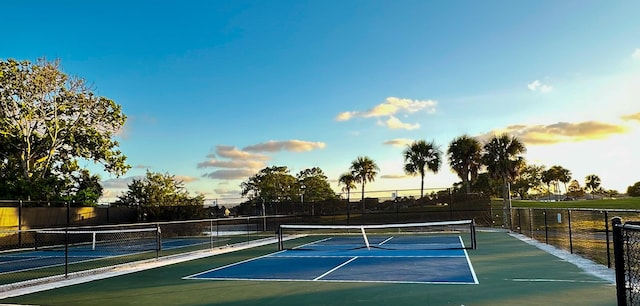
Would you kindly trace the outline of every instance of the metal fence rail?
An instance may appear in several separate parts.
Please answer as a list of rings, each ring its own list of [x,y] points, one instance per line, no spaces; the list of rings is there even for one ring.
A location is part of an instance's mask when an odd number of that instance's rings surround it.
[[[616,284],[618,305],[640,305],[640,229],[639,222],[627,222],[623,225],[621,218],[616,217],[612,219],[613,239],[615,259]]]

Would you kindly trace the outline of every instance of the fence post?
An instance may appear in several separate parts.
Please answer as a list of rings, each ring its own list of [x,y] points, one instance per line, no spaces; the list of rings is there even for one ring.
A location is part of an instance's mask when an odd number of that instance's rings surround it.
[[[548,244],[549,244],[548,237],[548,227],[547,214],[547,210],[546,207],[543,211],[544,217],[545,237],[545,243]]]
[[[529,219],[530,237],[533,238],[534,238],[533,223],[533,219],[532,208],[529,208]]]
[[[159,257],[160,252],[162,248],[161,235],[161,231],[160,224],[158,223],[156,223],[156,259],[160,258]]]
[[[18,244],[19,248],[22,248],[22,208],[23,204],[22,200],[19,200],[18,213]]]
[[[568,209],[567,211],[568,213],[568,217],[567,215],[568,220],[569,238],[570,249],[570,253],[573,254],[573,250],[572,235],[571,215],[571,209]]]
[[[610,243],[610,239],[609,234],[610,236],[609,226],[608,211],[605,210],[604,213],[605,228],[606,242],[607,263],[608,268],[611,268],[611,262]]]
[[[621,226],[622,222],[620,217],[614,217],[611,221],[612,225],[614,252],[615,267],[616,283],[617,301],[619,306],[627,306],[626,291],[626,283],[624,269],[625,265],[624,260],[624,253],[623,255],[624,247],[624,243],[623,230]]]
[[[67,222],[65,229],[65,278],[69,277],[68,276],[68,263],[69,265],[68,258],[69,252],[68,248],[69,244],[69,232],[68,234],[70,223],[70,204],[69,202],[65,202],[66,208],[66,224]]]

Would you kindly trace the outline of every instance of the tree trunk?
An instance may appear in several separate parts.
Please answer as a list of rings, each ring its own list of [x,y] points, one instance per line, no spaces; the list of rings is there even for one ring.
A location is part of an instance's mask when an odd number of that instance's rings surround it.
[[[504,185],[503,186],[503,226],[504,228],[511,229],[511,213],[510,188],[509,183],[505,181]]]
[[[365,184],[364,182],[364,178],[362,183],[361,198],[361,202],[362,209],[361,207],[362,212],[363,216],[365,212],[365,206],[364,189]]]

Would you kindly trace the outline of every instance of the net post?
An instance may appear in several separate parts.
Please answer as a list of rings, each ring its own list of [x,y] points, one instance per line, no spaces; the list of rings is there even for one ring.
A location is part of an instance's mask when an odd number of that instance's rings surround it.
[[[476,232],[475,219],[472,219],[470,225],[470,229],[472,242],[472,249],[476,249],[477,247]]]
[[[96,232],[94,232],[96,231],[92,232],[92,251],[95,251],[96,245]]]
[[[615,271],[616,287],[617,297],[617,301],[618,305],[625,306],[627,305],[626,292],[626,283],[624,267],[625,267],[624,256],[624,239],[623,235],[622,222],[620,217],[614,217],[611,221],[612,225],[613,241],[614,249]]]
[[[278,227],[276,229],[276,233],[278,241],[278,250],[280,251],[284,250],[283,239],[282,229],[280,225],[278,225]]]
[[[161,231],[160,224],[158,223],[156,223],[156,259],[159,258],[159,254],[161,250],[162,246],[161,241]]]
[[[370,250],[370,246],[367,235],[366,234],[364,226],[360,226],[361,232],[363,236],[365,244],[368,250]]]

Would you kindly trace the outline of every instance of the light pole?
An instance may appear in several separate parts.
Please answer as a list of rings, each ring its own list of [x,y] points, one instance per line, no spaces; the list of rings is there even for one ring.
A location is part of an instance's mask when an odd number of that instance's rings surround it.
[[[300,196],[301,198],[301,218],[303,218],[304,212],[304,205],[303,207],[304,201],[304,194],[306,187],[304,184],[300,184],[300,188],[301,192]]]

